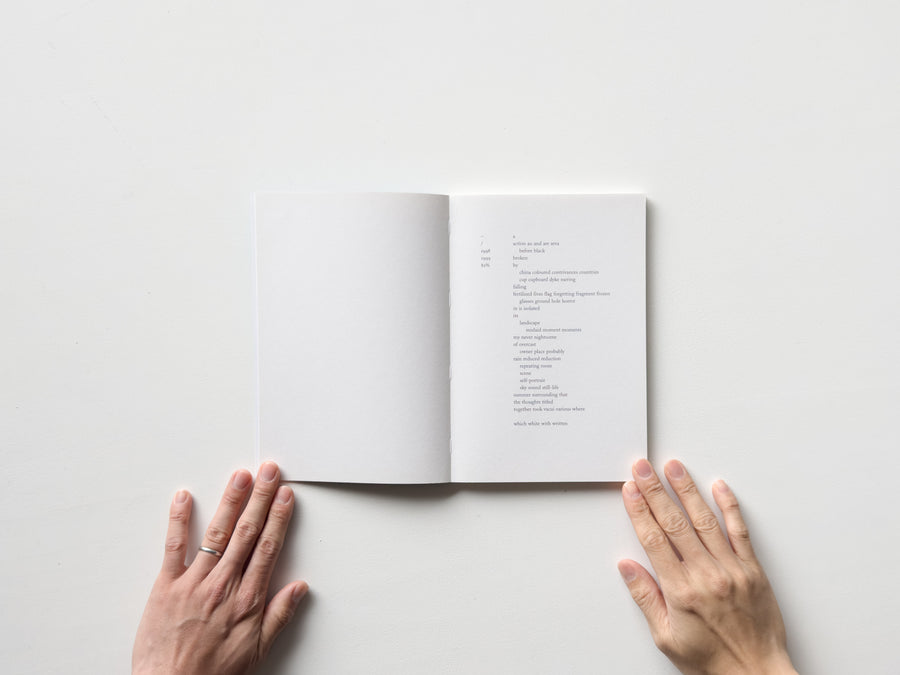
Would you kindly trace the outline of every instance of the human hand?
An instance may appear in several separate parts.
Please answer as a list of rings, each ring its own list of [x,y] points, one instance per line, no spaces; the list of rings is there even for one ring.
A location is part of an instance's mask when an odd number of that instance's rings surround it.
[[[309,587],[302,580],[283,587],[266,605],[266,597],[271,575],[281,549],[294,504],[292,489],[286,486],[279,487],[280,472],[276,464],[267,461],[260,468],[254,489],[247,502],[253,479],[247,470],[239,470],[233,474],[201,544],[213,553],[200,551],[188,567],[185,562],[192,498],[186,490],[179,491],[171,503],[163,567],[156,580],[139,626],[133,652],[132,673],[201,674],[233,675],[249,673],[266,656],[276,637],[291,619],[298,603]]]
[[[783,619],[767,577],[756,558],[735,496],[723,481],[716,481],[712,495],[723,514],[727,537],[682,464],[674,459],[666,464],[665,473],[684,510],[671,499],[648,461],[641,459],[632,468],[634,480],[623,485],[624,504],[637,535],[658,577],[658,584],[644,567],[632,560],[620,560],[618,568],[634,599],[644,614],[657,647],[685,674],[753,673],[796,673],[787,652]]]

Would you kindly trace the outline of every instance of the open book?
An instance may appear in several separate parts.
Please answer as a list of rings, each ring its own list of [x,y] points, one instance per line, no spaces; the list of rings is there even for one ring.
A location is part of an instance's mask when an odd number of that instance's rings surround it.
[[[642,195],[450,196],[415,194],[258,194],[256,198],[259,412],[260,456],[278,461],[287,480],[384,483],[608,481],[628,479],[631,462],[646,454],[645,199]]]

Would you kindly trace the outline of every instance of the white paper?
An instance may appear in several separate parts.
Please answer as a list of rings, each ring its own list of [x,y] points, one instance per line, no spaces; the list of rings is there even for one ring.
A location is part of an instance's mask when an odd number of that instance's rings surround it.
[[[646,454],[645,198],[639,195],[585,196],[451,196],[452,476],[458,482],[543,481],[606,481],[627,479],[631,462]]]
[[[627,479],[632,461],[646,455],[645,200],[641,195],[523,196],[457,196],[378,194],[297,195],[271,194],[257,196],[260,452],[281,463],[286,478],[295,480],[380,483],[610,481]]]
[[[261,457],[278,461],[287,479],[316,481],[412,483],[449,482],[449,417],[448,201],[446,196],[381,194],[321,195],[259,194],[256,201],[258,289],[259,437]]]

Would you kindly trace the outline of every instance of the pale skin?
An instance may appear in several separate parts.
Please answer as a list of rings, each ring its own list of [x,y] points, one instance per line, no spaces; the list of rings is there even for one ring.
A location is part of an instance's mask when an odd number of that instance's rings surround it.
[[[617,567],[646,620],[656,645],[686,675],[779,674],[796,672],[787,653],[784,624],[771,587],[755,555],[736,498],[724,481],[713,485],[713,496],[724,518],[725,532],[680,461],[668,461],[664,472],[681,505],[670,499],[655,471],[645,459],[634,464],[633,479],[622,486],[625,507],[658,580],[634,560],[622,560]],[[192,500],[187,491],[179,491],[171,503],[164,561],[139,626],[133,653],[133,673],[202,674],[242,675],[253,671],[268,653],[276,637],[288,623],[309,587],[301,580],[287,585],[266,601],[271,576],[283,542],[294,505],[293,492],[286,486],[279,486],[280,472],[273,462],[261,465],[255,484],[249,472],[242,470],[233,473],[201,545],[222,553],[221,557],[200,551],[189,565],[185,565]]]
[[[632,560],[621,560],[618,568],[632,596],[645,617],[656,645],[685,675],[796,673],[787,652],[784,622],[769,581],[755,555],[735,495],[722,480],[713,485],[713,497],[723,516],[726,532],[700,494],[689,473],[676,459],[665,464],[665,475],[682,505],[671,499],[650,463],[642,459],[632,467],[633,479],[623,485],[623,500],[632,524],[656,574],[656,581],[643,566]]]
[[[282,588],[267,603],[267,593],[274,566],[280,552],[294,505],[293,491],[286,486],[279,486],[280,472],[275,463],[267,462],[260,467],[255,483],[247,470],[236,471],[229,481],[217,510],[200,545],[222,553],[221,557],[200,551],[189,565],[185,565],[192,500],[186,491],[179,491],[171,503],[164,561],[152,591],[139,626],[133,652],[132,672],[138,675],[161,673],[181,675],[207,673],[222,675],[240,675],[251,672],[267,655],[276,637],[291,619],[298,604],[309,588],[304,581],[296,581]]]

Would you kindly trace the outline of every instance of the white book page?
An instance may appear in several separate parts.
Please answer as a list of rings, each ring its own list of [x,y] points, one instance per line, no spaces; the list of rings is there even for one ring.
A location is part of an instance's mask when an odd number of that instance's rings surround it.
[[[258,194],[256,198],[258,301],[259,432],[260,456],[278,461],[287,480],[384,483],[428,483],[449,481],[449,289],[448,198],[436,195],[368,194],[299,195],[295,194]]]
[[[451,196],[452,476],[454,482],[615,481],[628,479],[632,461],[646,454],[645,197],[638,195],[583,195],[575,196]]]

